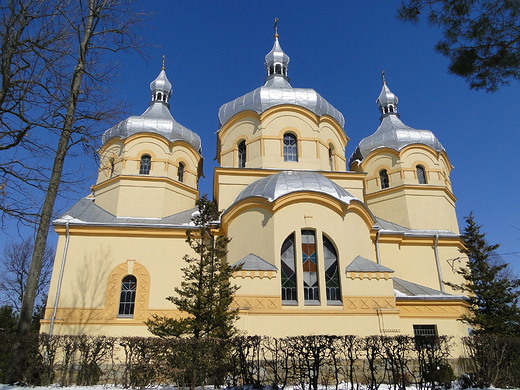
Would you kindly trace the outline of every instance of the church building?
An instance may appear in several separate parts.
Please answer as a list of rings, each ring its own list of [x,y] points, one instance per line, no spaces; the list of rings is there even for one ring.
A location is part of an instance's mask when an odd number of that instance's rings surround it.
[[[346,154],[348,138],[342,113],[313,89],[291,87],[288,76],[289,56],[283,52],[276,33],[273,48],[265,57],[266,84],[221,106],[218,112],[219,128],[216,134],[218,167],[213,172],[213,197],[222,213],[218,229],[231,240],[225,261],[243,266],[234,274],[232,282],[240,287],[232,304],[239,309],[238,329],[246,335],[286,336],[307,334],[408,335],[442,334],[467,336],[467,326],[456,320],[465,312],[465,300],[444,282],[462,282],[455,270],[459,267],[461,243],[450,179],[451,165],[445,148],[431,131],[411,128],[402,122],[398,113],[398,99],[384,81],[376,102],[380,112],[380,126],[359,143],[348,160]],[[167,298],[182,281],[183,255],[193,253],[185,241],[199,194],[198,181],[202,174],[201,137],[173,119],[168,106],[172,87],[163,68],[151,85],[151,103],[141,116],[130,116],[103,134],[98,177],[90,195],[80,200],[53,224],[59,238],[43,329],[54,334],[102,334],[112,336],[151,336],[143,322],[154,314],[175,317],[180,314]]]

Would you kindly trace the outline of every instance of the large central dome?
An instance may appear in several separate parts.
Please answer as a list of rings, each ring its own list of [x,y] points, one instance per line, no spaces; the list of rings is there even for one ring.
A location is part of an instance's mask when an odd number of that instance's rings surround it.
[[[318,116],[327,115],[335,119],[343,129],[345,122],[342,114],[313,89],[293,88],[290,84],[287,75],[288,64],[290,59],[283,51],[280,46],[278,38],[278,34],[275,34],[275,40],[273,48],[265,57],[265,64],[268,75],[264,85],[238,98],[223,105],[220,109],[218,114],[219,120],[219,127],[223,126],[228,120],[238,113],[244,111],[253,111],[261,113],[272,107],[286,104],[299,106],[309,110]]]
[[[347,204],[352,200],[356,198],[346,190],[328,178],[317,172],[305,171],[284,171],[271,175],[258,180],[248,185],[237,197],[234,203],[237,203],[244,199],[254,197],[261,197],[267,199],[270,203],[287,194],[297,192],[306,191],[322,193],[335,198]]]

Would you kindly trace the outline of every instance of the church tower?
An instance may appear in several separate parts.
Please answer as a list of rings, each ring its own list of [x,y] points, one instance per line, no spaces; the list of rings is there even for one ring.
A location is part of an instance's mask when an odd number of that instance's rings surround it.
[[[308,170],[328,172],[346,172],[345,150],[348,139],[343,129],[345,120],[342,114],[313,89],[293,88],[289,82],[288,69],[290,58],[281,48],[277,31],[272,49],[265,57],[265,66],[267,74],[264,85],[222,106],[218,114],[220,128],[217,134],[217,159],[221,168],[217,169],[215,176],[215,196],[221,209],[227,208],[246,185],[264,176],[277,172],[272,170]]]
[[[141,116],[131,116],[106,131],[103,136],[103,144],[99,151],[100,165],[97,181],[93,188],[97,205],[118,217],[162,218],[194,207],[195,203],[199,196],[198,187],[198,180],[201,174],[201,140],[199,136],[176,121],[171,115],[169,101],[172,90],[172,86],[168,79],[163,65],[161,72],[150,85],[151,93],[151,101],[148,109]]]
[[[401,121],[397,110],[399,98],[391,92],[386,83],[383,71],[383,84],[381,92],[376,101],[381,114],[381,123],[375,133],[363,139],[350,158],[349,164],[352,171],[365,172],[365,202],[374,214],[379,217],[411,229],[442,229],[459,232],[455,209],[455,198],[453,194],[450,179],[451,164],[443,146],[431,131],[414,129],[406,125]]]

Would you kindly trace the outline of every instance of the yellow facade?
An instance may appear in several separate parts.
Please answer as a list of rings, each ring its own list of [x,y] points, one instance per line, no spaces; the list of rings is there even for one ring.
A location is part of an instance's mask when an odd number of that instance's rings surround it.
[[[222,212],[220,232],[231,238],[226,259],[230,264],[243,264],[242,270],[236,272],[232,281],[240,287],[233,302],[241,314],[236,326],[245,334],[280,336],[304,334],[414,334],[415,325],[428,325],[439,334],[467,335],[467,329],[457,320],[465,311],[465,300],[445,285],[445,281],[461,282],[456,272],[461,246],[450,179],[451,166],[446,152],[421,141],[403,146],[378,147],[348,163],[345,155],[348,141],[340,114],[328,107],[328,115],[309,105],[281,101],[262,110],[240,109],[222,112],[225,119],[217,133],[217,160],[220,166],[214,170],[214,198]],[[169,135],[150,129],[132,132],[112,128],[100,151],[99,175],[91,196],[82,199],[54,224],[59,237],[49,299],[41,331],[57,334],[103,334],[115,336],[150,336],[143,322],[154,314],[173,316],[181,315],[167,299],[182,282],[183,255],[192,253],[185,240],[198,195],[201,158],[197,137],[174,128]],[[263,88],[279,88],[295,96],[302,92],[289,86],[282,74],[270,74]],[[143,117],[167,106],[162,97]],[[132,308],[125,312],[128,298],[121,291],[130,287]],[[167,86],[164,70],[160,81]],[[125,287],[129,275],[134,281]],[[167,88],[159,91],[170,96]]]

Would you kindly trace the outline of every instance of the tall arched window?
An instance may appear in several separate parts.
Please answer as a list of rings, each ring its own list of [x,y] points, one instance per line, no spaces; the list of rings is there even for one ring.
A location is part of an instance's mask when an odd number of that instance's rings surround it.
[[[140,165],[139,174],[148,175],[150,171],[151,165],[151,156],[146,154],[141,157]]]
[[[284,155],[284,161],[293,161],[297,162],[298,160],[297,139],[295,135],[290,133],[286,133],[285,135],[284,133],[284,147],[283,151]]]
[[[121,289],[119,309],[118,316],[126,316],[131,317],[134,313],[136,293],[137,283],[137,279],[132,275],[128,275],[123,278],[121,285]]]
[[[380,171],[379,176],[380,176],[381,188],[384,189],[389,187],[389,178],[388,173],[386,169],[384,169]]]
[[[282,244],[281,253],[281,292],[283,305],[297,304],[298,288],[306,305],[320,305],[320,289],[325,289],[327,305],[336,305],[341,302],[340,277],[337,252],[331,240],[323,234],[321,238],[322,252],[318,251],[319,235],[316,231],[304,228],[301,232],[301,247],[297,248],[295,244],[295,233],[290,234]],[[318,272],[321,262],[325,271],[323,276]],[[297,262],[301,261],[301,268],[296,267]],[[297,268],[303,273],[297,277]],[[323,258],[318,258],[318,253],[323,253]]]
[[[185,164],[181,162],[180,162],[178,166],[178,172],[177,174],[179,183],[180,182],[184,182]]]
[[[336,250],[334,246],[330,240],[323,234],[323,245],[325,272],[326,295],[328,303],[337,302],[341,302],[340,278],[338,268],[338,258]]]
[[[420,165],[417,165],[416,168],[418,183],[421,184],[427,184],[426,172],[425,171],[424,167]]]
[[[281,292],[283,304],[293,304],[297,302],[296,276],[295,255],[295,248],[294,233],[288,236],[282,245],[281,252]]]
[[[238,167],[241,168],[245,168],[246,164],[246,144],[245,140],[243,140],[239,142],[238,147]]]
[[[319,302],[319,295],[318,272],[317,265],[316,242],[315,232],[312,230],[302,230],[302,254],[303,272],[304,294],[304,298],[306,302]]]

